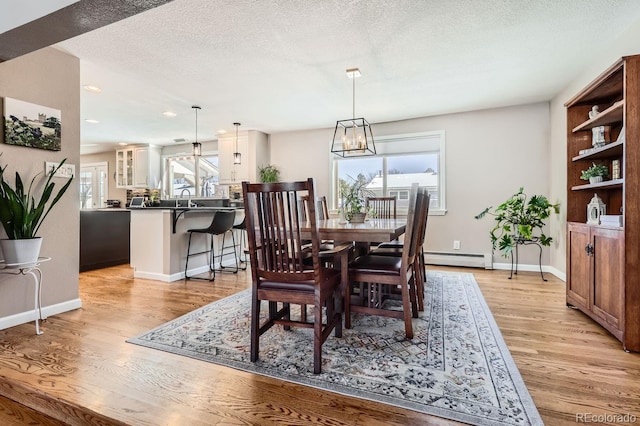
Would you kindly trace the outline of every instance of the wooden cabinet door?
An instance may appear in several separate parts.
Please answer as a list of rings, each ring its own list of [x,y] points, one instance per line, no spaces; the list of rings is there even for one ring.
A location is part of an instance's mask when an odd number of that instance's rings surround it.
[[[136,187],[144,188],[149,186],[149,178],[148,174],[149,166],[149,148],[145,147],[141,148],[135,148],[134,171],[133,175],[134,179],[133,186]]]
[[[591,270],[592,260],[586,249],[591,242],[590,232],[590,228],[587,224],[568,223],[567,236],[568,241],[567,248],[567,282],[566,286],[567,296],[567,303],[571,304],[584,310],[588,310],[590,305]]]
[[[593,264],[593,275],[594,281],[592,297],[592,312],[605,320],[619,330],[623,330],[624,300],[624,233],[622,229],[610,229],[598,227],[593,227],[591,231],[594,249]]]

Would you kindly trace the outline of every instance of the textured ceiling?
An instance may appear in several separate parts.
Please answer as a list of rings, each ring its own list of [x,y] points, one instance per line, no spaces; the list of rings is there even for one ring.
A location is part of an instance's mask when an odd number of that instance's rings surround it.
[[[618,35],[640,20],[640,2],[636,0],[433,0],[377,0],[357,1],[335,0],[236,0],[232,1],[176,0],[164,5],[60,43],[55,46],[81,59],[81,83],[101,86],[102,94],[82,92],[81,118],[100,120],[99,124],[82,123],[83,154],[101,149],[94,144],[112,145],[117,142],[171,144],[176,138],[195,139],[195,118],[191,106],[198,103],[202,108],[198,116],[198,140],[214,140],[219,129],[233,130],[233,121],[242,122],[241,130],[256,129],[268,133],[315,128],[332,128],[337,120],[351,117],[353,88],[344,70],[359,66],[363,76],[356,81],[356,116],[363,116],[372,123],[549,100]],[[169,110],[179,115],[166,119],[161,112]]]

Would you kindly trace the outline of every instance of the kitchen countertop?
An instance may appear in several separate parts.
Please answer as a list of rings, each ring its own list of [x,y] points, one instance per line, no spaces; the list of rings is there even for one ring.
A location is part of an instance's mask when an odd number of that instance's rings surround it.
[[[223,211],[230,211],[241,212],[244,214],[244,207],[223,207],[207,206],[187,207],[157,206],[155,207],[140,207],[128,208],[127,210],[134,212],[140,212],[144,211],[149,212],[171,212],[172,218],[172,233],[176,233],[176,226],[179,218],[188,212],[200,212]]]
[[[136,211],[155,210],[181,211],[189,211],[193,210],[212,211],[219,210],[226,211],[233,210],[233,211],[241,209],[240,207],[236,207],[206,206],[186,207],[186,206],[181,207],[159,206],[155,206],[151,207],[141,207],[127,208],[126,210]]]

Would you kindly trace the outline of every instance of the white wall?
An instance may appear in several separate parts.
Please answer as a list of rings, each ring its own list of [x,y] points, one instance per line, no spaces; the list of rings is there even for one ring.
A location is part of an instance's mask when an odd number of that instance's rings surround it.
[[[550,122],[551,126],[550,149],[550,160],[551,164],[550,175],[551,188],[550,193],[553,198],[561,200],[566,204],[567,194],[566,164],[567,158],[566,133],[566,110],[563,104],[573,97],[581,89],[623,56],[640,54],[640,20],[624,33],[610,46],[602,51],[593,52],[593,61],[585,67],[582,73],[572,80],[570,84],[555,97],[550,103]],[[551,250],[551,266],[566,274],[566,213],[562,212],[561,217],[550,220],[551,234],[556,241]]]
[[[461,241],[461,253],[483,253],[491,251],[488,232],[494,224],[492,219],[475,220],[473,216],[486,207],[498,205],[523,186],[529,194],[549,195],[550,190],[549,137],[549,107],[547,103],[536,104],[414,119],[396,122],[372,124],[374,136],[388,136],[409,133],[444,130],[446,137],[446,180],[447,214],[443,216],[433,216],[429,218],[426,249],[430,251],[441,251],[452,252],[453,239]],[[318,194],[329,194],[329,183],[330,142],[333,136],[333,128],[317,130],[271,134],[271,162],[282,169],[282,180],[296,180],[315,177]],[[520,251],[520,263],[537,264],[537,253],[535,247],[527,247]],[[549,264],[549,250],[545,249],[542,264]],[[497,252],[493,261],[506,262]],[[553,203],[561,200],[550,198]]]
[[[6,173],[12,180],[17,169],[23,178],[29,178],[44,170],[44,161],[58,162],[67,157],[67,164],[74,164],[78,171],[80,160],[79,150],[80,140],[80,68],[78,59],[51,48],[46,48],[0,64],[0,97],[11,97],[61,110],[62,132],[61,151],[53,151],[0,144],[0,163],[8,166]],[[43,310],[51,314],[79,306],[79,281],[78,277],[79,263],[79,188],[77,178],[49,215],[38,233],[44,238],[40,255],[53,257],[51,261],[42,264],[44,279],[42,298]],[[30,276],[10,277],[3,274],[0,278],[0,328],[28,321],[34,308],[33,282]],[[56,179],[56,185],[61,185],[63,181]]]

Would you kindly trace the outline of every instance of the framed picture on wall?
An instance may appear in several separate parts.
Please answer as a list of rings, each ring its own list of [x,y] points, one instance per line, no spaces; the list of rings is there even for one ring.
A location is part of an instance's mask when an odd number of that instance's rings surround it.
[[[3,142],[7,144],[57,151],[61,150],[61,111],[51,108],[6,97],[2,99],[3,135]]]

